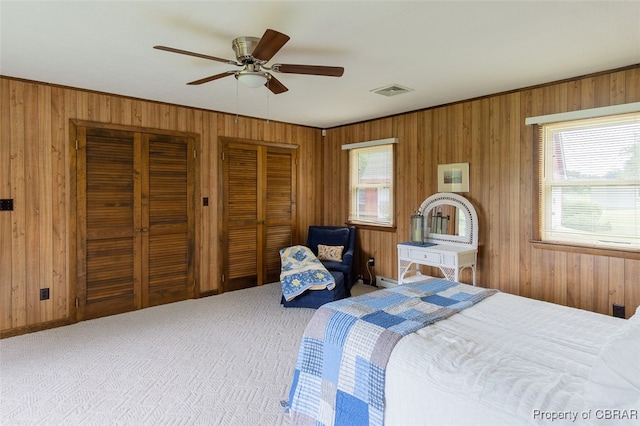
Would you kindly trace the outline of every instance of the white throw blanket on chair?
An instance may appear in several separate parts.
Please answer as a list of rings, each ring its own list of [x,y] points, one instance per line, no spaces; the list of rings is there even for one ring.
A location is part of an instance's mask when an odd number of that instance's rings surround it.
[[[282,293],[286,301],[290,301],[307,290],[318,290],[327,289],[332,290],[335,286],[335,280],[325,267],[308,247],[300,245],[294,245],[280,250],[281,262],[281,271],[280,280],[282,289]]]

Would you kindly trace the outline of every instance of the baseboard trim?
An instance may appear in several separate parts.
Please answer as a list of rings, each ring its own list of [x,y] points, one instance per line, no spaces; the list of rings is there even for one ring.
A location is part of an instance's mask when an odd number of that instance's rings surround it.
[[[381,276],[376,276],[376,286],[380,288],[385,287],[383,288],[388,288],[397,286],[398,282],[397,281],[387,277]]]
[[[69,325],[75,323],[67,318],[63,319],[50,321],[42,323],[26,326],[18,327],[10,329],[0,331],[0,339],[2,339],[30,333],[40,331],[46,330],[63,326]]]
[[[212,296],[220,294],[221,293],[217,290],[209,290],[211,291],[200,292],[197,298],[200,298]]]

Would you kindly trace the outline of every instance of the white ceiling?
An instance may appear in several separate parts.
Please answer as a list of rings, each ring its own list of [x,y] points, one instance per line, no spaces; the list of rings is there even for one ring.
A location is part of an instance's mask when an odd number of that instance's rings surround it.
[[[0,74],[8,76],[322,128],[341,125],[640,63],[640,1],[513,1],[503,2],[465,1],[125,1],[0,1]],[[290,91],[275,96],[265,88],[251,89],[239,86],[233,76],[198,86],[189,86],[185,83],[238,67],[222,63],[152,49],[158,44],[235,60],[230,41],[239,36],[261,36],[268,27],[289,35],[291,39],[270,62],[301,64],[343,66],[346,72],[341,78],[286,74],[275,74]],[[372,94],[371,90],[393,84],[413,88],[413,92],[393,97]]]

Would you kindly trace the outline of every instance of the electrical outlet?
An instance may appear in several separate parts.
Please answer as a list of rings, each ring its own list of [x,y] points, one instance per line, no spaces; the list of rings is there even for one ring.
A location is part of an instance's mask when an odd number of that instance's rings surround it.
[[[375,258],[371,257],[370,256],[368,263],[371,267],[375,267]]]
[[[50,289],[48,288],[43,288],[41,289],[40,290],[40,301],[47,300],[50,298]]]
[[[625,305],[613,304],[613,308],[612,312],[614,317],[623,318],[625,318]]]
[[[13,199],[0,199],[0,210],[7,211],[13,211]]]

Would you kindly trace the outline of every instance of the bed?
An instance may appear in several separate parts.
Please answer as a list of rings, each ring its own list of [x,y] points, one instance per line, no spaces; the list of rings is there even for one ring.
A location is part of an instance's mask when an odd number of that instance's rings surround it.
[[[407,332],[393,341],[387,359],[381,361],[381,371],[365,370],[363,366],[379,361],[387,349],[380,342],[389,340],[374,338],[358,324],[364,314],[387,319],[387,313],[397,313],[397,303],[376,307],[381,299],[397,298],[413,292],[421,304],[427,294],[432,300],[446,280],[426,279],[422,282],[407,284],[328,304],[318,310],[305,330],[289,396],[289,407],[293,424],[477,425],[560,424],[638,424],[640,408],[640,313],[626,320],[498,292],[479,293],[481,288],[453,282],[444,297],[463,300],[441,318],[428,314],[425,326]],[[399,324],[391,320],[385,329],[383,321],[376,321],[381,337]],[[364,350],[353,343],[357,340],[367,340],[372,349]],[[336,321],[336,317],[344,318],[352,314],[359,321]],[[429,311],[435,308],[415,305],[414,311]],[[362,373],[367,379],[354,379],[354,371]],[[472,294],[473,300],[458,297],[454,294]],[[376,397],[383,403],[376,408]]]

